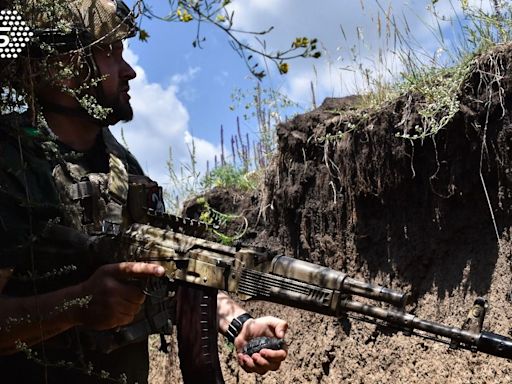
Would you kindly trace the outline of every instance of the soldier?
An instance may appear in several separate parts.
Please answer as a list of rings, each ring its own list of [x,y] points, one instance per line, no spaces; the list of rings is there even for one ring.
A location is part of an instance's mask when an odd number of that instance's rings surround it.
[[[60,51],[49,68],[49,76],[36,73],[35,93],[47,124],[15,114],[2,117],[0,132],[0,236],[2,243],[0,254],[0,367],[2,382],[39,383],[94,383],[102,380],[147,383],[148,367],[147,337],[151,333],[168,333],[168,316],[174,310],[165,294],[167,287],[162,280],[164,269],[158,265],[136,262],[105,264],[91,258],[77,240],[78,234],[120,233],[129,223],[128,191],[131,179],[154,189],[155,184],[145,177],[135,158],[116,141],[107,126],[132,118],[128,83],[137,75],[123,57],[123,39],[133,36],[136,31],[132,13],[123,2],[111,0],[77,0],[69,3],[65,12],[73,27],[66,34],[57,32],[37,16],[39,37]],[[258,336],[284,337],[287,326],[285,321],[272,317],[253,318],[222,292],[216,298],[216,311],[211,318],[216,319],[218,331],[227,336],[239,350],[251,339]],[[286,356],[286,351],[263,350],[251,357],[238,353],[239,363],[244,370],[261,374],[277,369]],[[189,382],[220,382],[219,371],[208,377],[189,376]],[[72,68],[73,73],[58,84],[47,80],[63,77],[59,61]],[[134,280],[149,281],[144,292]],[[194,360],[181,364],[194,366]],[[97,108],[89,95],[99,103]],[[184,353],[190,360],[195,355]],[[81,104],[76,97],[81,92]]]

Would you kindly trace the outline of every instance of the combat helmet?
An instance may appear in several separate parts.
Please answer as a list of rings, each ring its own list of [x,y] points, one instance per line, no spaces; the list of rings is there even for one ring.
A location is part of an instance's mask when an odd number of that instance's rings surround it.
[[[119,40],[132,37],[136,34],[137,30],[134,12],[121,0],[72,0],[67,2],[58,10],[58,14],[46,12],[29,15],[32,20],[27,21],[32,25],[35,38],[31,48],[31,56],[37,56],[42,54],[41,47],[48,46],[56,53],[65,53],[90,47],[95,44],[107,45]]]
[[[60,5],[53,14],[46,10],[42,13],[33,13],[29,22],[33,27],[35,39],[28,52],[30,58],[46,58],[66,54],[73,58],[74,69],[80,73],[80,82],[84,84],[91,80],[92,87],[83,87],[83,92],[88,94],[92,93],[97,103],[104,106],[105,97],[101,79],[103,75],[98,68],[92,48],[96,46],[105,47],[121,40],[135,36],[138,30],[135,22],[136,18],[134,12],[121,0],[73,0],[69,1],[59,0]],[[91,114],[95,107],[88,110],[80,104],[74,106],[68,106],[57,104],[50,98],[44,99],[39,97],[38,104],[46,110],[71,115],[78,115],[99,120]],[[48,62],[50,67],[55,64],[59,65],[59,60]],[[47,71],[51,83],[54,71]],[[47,83],[47,79],[40,83],[43,89]],[[36,3],[33,9],[37,10],[38,5]],[[101,121],[107,125],[109,121]]]

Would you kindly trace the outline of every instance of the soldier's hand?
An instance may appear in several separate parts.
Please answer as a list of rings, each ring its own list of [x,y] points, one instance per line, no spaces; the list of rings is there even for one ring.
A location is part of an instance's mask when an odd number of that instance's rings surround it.
[[[163,267],[158,265],[138,262],[125,262],[121,263],[104,265],[97,269],[91,277],[80,285],[81,297],[90,297],[90,300],[86,306],[80,308],[76,314],[76,323],[97,330],[105,330],[128,324],[134,319],[144,301],[145,296],[141,289],[134,285],[129,283],[128,279],[142,279],[153,276],[159,277],[163,275],[165,271]]]
[[[275,317],[268,316],[247,320],[244,324],[242,330],[235,340],[235,346],[238,352],[237,356],[240,366],[247,372],[254,372],[262,375],[269,371],[274,371],[278,369],[281,363],[287,357],[287,351],[283,349],[279,350],[263,349],[261,351],[250,356],[240,353],[244,345],[254,338],[264,336],[278,338],[284,338],[288,325],[285,321]]]

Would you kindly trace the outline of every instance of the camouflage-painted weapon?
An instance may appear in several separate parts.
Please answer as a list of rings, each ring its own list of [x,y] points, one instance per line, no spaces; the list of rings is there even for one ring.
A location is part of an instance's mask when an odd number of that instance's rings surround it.
[[[337,317],[349,316],[395,328],[409,335],[416,335],[449,344],[453,348],[461,348],[510,359],[512,355],[512,338],[481,330],[486,308],[486,302],[478,298],[465,324],[459,328],[421,319],[403,310],[409,299],[409,295],[398,291],[354,279],[339,271],[285,256],[274,256],[263,250],[246,247],[230,247],[171,230],[163,229],[148,225],[134,224],[116,240],[119,258],[157,263],[164,267],[169,278],[182,284],[223,290],[238,295],[242,300],[252,299],[269,301]],[[101,248],[102,241],[93,242],[91,246]],[[365,302],[357,301],[353,297],[366,298]],[[199,222],[193,222],[197,228],[202,226]],[[370,299],[377,304],[368,304]],[[378,304],[386,303],[387,308]]]

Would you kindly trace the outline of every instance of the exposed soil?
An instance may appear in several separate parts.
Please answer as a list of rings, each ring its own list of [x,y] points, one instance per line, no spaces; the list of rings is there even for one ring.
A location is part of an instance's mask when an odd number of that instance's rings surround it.
[[[414,142],[396,137],[397,132],[411,131],[422,122],[415,108],[416,95],[405,96],[377,111],[350,113],[358,98],[327,99],[320,108],[278,127],[279,151],[276,160],[267,173],[263,190],[249,196],[234,191],[213,191],[206,196],[211,206],[220,211],[244,213],[253,225],[246,240],[290,256],[311,261],[344,271],[355,277],[412,293],[414,304],[407,309],[420,317],[460,327],[476,297],[485,296],[491,305],[483,328],[507,335],[512,325],[512,263],[511,217],[512,133],[511,114],[512,100],[510,47],[504,47],[475,62],[475,70],[460,93],[461,108],[449,124],[434,137]],[[288,320],[291,330],[289,356],[278,372],[259,377],[242,373],[222,340],[221,345],[225,379],[230,383],[511,383],[512,363],[506,360],[460,350],[451,350],[445,345],[399,333],[370,324],[333,318],[267,303],[255,302],[245,304],[254,315],[271,314]],[[321,140],[328,134],[336,134],[347,130],[343,136],[331,141]],[[197,215],[197,205],[187,209],[189,215]]]

